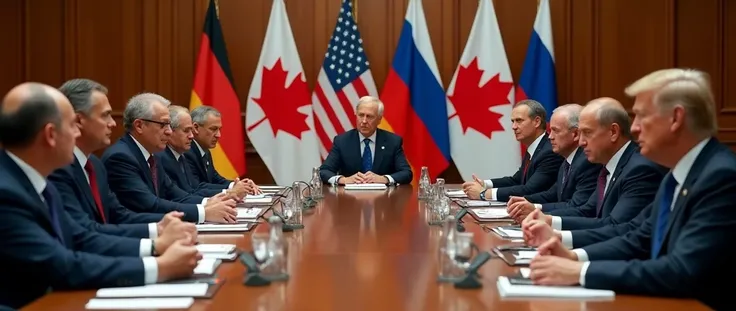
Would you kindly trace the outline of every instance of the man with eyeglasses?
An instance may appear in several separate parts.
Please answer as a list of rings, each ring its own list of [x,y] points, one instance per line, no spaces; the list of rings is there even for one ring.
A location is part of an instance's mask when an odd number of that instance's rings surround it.
[[[227,198],[227,194],[219,194],[209,198],[190,194],[175,185],[167,175],[161,163],[161,157],[157,154],[165,149],[172,133],[169,111],[170,102],[162,96],[151,93],[144,93],[135,96],[130,99],[123,113],[123,123],[126,133],[114,144],[104,152],[102,159],[108,171],[108,178],[111,189],[125,206],[139,212],[149,212],[164,213],[172,211],[179,211],[184,213],[183,219],[196,223],[210,222],[233,223],[237,222],[237,213],[234,200]]]
[[[365,96],[360,99],[356,107],[357,129],[350,130],[335,137],[330,152],[320,168],[320,176],[323,182],[333,184],[375,183],[388,184],[409,184],[412,179],[412,172],[404,153],[402,138],[392,133],[377,128],[383,116],[384,105],[377,97]]]

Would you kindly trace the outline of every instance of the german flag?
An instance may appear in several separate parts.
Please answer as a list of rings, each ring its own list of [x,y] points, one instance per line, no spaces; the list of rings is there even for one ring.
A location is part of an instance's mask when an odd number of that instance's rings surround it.
[[[241,106],[235,90],[222,29],[219,19],[219,10],[216,0],[210,0],[206,15],[202,37],[194,75],[194,83],[190,105],[190,110],[205,104],[219,110],[222,115],[222,122],[221,137],[217,146],[212,152],[213,161],[216,169],[223,177],[230,179],[243,176],[246,172],[245,150],[244,143],[244,128],[241,116]]]

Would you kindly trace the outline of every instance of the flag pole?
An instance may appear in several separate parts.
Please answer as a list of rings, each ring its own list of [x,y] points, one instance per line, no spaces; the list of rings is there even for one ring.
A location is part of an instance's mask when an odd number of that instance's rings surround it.
[[[356,23],[358,22],[358,0],[351,0],[353,3],[353,17]]]

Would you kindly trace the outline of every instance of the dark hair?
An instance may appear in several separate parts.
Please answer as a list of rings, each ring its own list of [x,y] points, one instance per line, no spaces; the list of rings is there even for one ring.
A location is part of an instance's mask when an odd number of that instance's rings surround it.
[[[107,94],[108,90],[101,84],[95,81],[88,79],[73,79],[64,83],[59,89],[60,92],[67,97],[76,113],[81,113],[88,115],[89,111],[91,110],[92,104],[91,98],[93,91],[98,91]]]
[[[6,114],[4,107],[5,103],[0,103],[0,143],[5,148],[9,148],[26,147],[32,143],[36,136],[47,124],[52,123],[59,127],[61,124],[61,116],[55,100],[40,86],[29,86],[32,95],[24,100],[16,110]]]
[[[513,107],[515,108],[521,105],[525,105],[529,108],[529,112],[528,117],[533,120],[537,117],[540,117],[541,122],[540,123],[540,128],[546,130],[546,110],[542,104],[535,100],[527,99],[528,100],[523,100],[516,103]]]

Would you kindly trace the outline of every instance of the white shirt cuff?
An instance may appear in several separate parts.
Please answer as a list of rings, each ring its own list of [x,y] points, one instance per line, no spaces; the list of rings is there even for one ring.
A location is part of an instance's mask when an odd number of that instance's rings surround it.
[[[147,257],[152,256],[151,252],[152,244],[152,240],[150,239],[141,239],[140,242],[140,246],[139,251],[140,257]]]
[[[328,182],[329,184],[336,185],[339,178],[343,176],[340,175],[336,175],[332,177],[328,180]]]
[[[148,225],[149,237],[150,239],[154,239],[158,237],[158,230],[157,223],[149,223]]]
[[[388,180],[389,181],[389,185],[393,185],[395,182],[393,178],[389,175],[384,175]]]
[[[589,260],[587,252],[583,249],[582,248],[579,248],[571,250],[577,255],[579,263],[580,262],[588,262]]]
[[[573,247],[573,237],[571,231],[560,231],[561,237],[562,237],[561,242],[565,248],[566,247],[568,249],[572,249]]]
[[[492,188],[491,191],[491,200],[493,201],[497,201],[497,194],[498,188]]]
[[[158,277],[158,266],[155,257],[146,257],[142,258],[144,269],[144,284],[153,284],[157,283]]]
[[[552,220],[551,225],[554,230],[562,230],[562,218],[558,216],[552,216]]]
[[[541,211],[542,207],[542,204],[533,204],[533,205],[535,209],[540,209]]]
[[[585,279],[586,273],[590,263],[591,262],[588,261],[584,262],[581,268],[579,282],[581,286],[585,286]]]
[[[197,204],[196,206],[198,210],[198,223],[200,224],[205,222],[205,209],[203,204]]]
[[[235,183],[234,182],[230,182],[230,183],[227,189],[230,190],[228,189],[232,189],[232,187],[233,187]]]
[[[485,187],[488,188],[493,188],[493,184],[492,180],[488,179],[490,180],[484,180]]]
[[[204,206],[205,205],[206,205],[209,198],[203,198],[202,202],[200,204]]]

